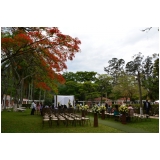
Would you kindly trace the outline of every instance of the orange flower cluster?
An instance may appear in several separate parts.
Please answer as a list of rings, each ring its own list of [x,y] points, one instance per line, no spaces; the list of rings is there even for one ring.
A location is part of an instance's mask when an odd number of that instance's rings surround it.
[[[69,60],[73,60],[76,52],[79,52],[80,49],[79,46],[82,42],[77,38],[73,38],[68,35],[63,34],[59,31],[57,27],[13,27],[12,34],[8,36],[8,35],[4,33],[1,40],[1,48],[3,52],[2,55],[3,55],[1,63],[12,58],[18,65],[20,61],[25,61],[24,65],[18,67],[25,72],[26,68],[31,72],[26,73],[32,75],[36,72],[36,76],[42,77],[41,82],[36,83],[37,87],[41,87],[47,90],[51,89],[49,84],[53,84],[53,79],[61,83],[65,81],[61,74],[57,73],[62,71],[67,68],[66,61]],[[11,66],[16,68],[17,66]],[[45,79],[43,76],[45,75]],[[37,80],[37,78],[34,79]]]

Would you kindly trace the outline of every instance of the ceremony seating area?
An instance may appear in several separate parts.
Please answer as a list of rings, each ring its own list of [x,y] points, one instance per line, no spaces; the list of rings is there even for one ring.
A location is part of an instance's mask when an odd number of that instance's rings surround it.
[[[89,116],[82,117],[80,113],[75,113],[74,114],[75,110],[65,109],[67,110],[55,110],[57,109],[52,110],[49,108],[44,108],[42,118],[43,116],[42,120],[43,126],[44,128],[44,123],[47,122],[49,123],[47,124],[51,127],[53,123],[54,120],[57,126],[58,126],[62,124],[66,126],[67,127],[69,125],[74,126],[81,125],[79,126],[90,125],[91,127],[91,124]]]
[[[86,125],[91,126],[91,124],[90,117],[94,115],[91,110],[87,110],[86,112],[86,116],[82,116],[81,111],[77,110],[73,108],[59,109],[43,108],[42,115],[42,122],[44,127],[46,121],[51,128],[54,122],[55,124],[56,122],[56,126],[62,125],[66,126],[66,127],[70,125],[71,126],[78,126],[76,125],[82,126]],[[146,114],[142,114],[134,113],[130,115],[128,114],[126,114],[126,121],[127,123],[134,122],[147,121],[151,121],[150,116]],[[110,119],[110,120],[114,119],[113,120],[121,122],[121,114],[117,115],[114,115],[114,113],[109,113],[105,111],[105,120]],[[98,113],[100,120],[101,118],[102,113]]]

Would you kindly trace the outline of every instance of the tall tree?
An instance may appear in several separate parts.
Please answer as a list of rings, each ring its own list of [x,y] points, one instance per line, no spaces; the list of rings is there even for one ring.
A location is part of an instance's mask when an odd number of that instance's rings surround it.
[[[154,61],[153,72],[153,83],[154,85],[152,89],[152,94],[154,95],[154,99],[159,99],[159,58],[158,58]]]
[[[114,94],[117,100],[117,98],[125,98],[127,102],[128,97],[129,99],[130,97],[130,101],[134,100],[135,96],[136,98],[139,93],[138,88],[138,86],[134,76],[131,76],[124,73],[124,74],[121,75],[118,79],[118,84],[113,87],[112,94]],[[143,91],[142,94],[143,96],[146,95],[146,91],[143,87],[142,90]],[[120,94],[117,94],[118,93]]]
[[[75,73],[71,72],[64,72],[63,74],[63,78],[64,77],[66,81],[76,81],[77,83],[77,78]]]
[[[113,78],[113,84],[114,86],[117,82],[118,75],[119,77],[122,71],[124,71],[124,66],[125,62],[123,59],[111,58],[113,59],[108,61],[109,65],[110,66],[104,67],[104,71],[108,72],[106,73],[112,76]]]
[[[141,82],[141,74],[143,71],[143,60],[142,62],[144,55],[143,57],[142,53],[139,52],[138,54],[133,56],[134,60],[127,63],[126,66],[126,72],[131,75],[135,76],[138,82],[139,91],[140,105],[140,114],[143,114],[142,105],[142,97]]]
[[[83,90],[85,95],[85,99],[83,100],[89,100],[90,99],[91,100],[91,104],[93,103],[94,97],[95,99],[98,95],[98,92],[97,91],[98,85],[89,81],[87,81],[83,83]]]
[[[97,77],[96,79],[97,72],[89,71],[91,72],[86,71],[82,72],[84,71],[77,71],[76,73],[70,72],[64,72],[63,75],[65,79],[66,80],[71,81],[82,82],[89,81],[93,82],[96,81]]]
[[[75,53],[80,51],[79,45],[82,44],[78,38],[72,38],[71,36],[62,34],[57,27],[9,27],[7,28],[2,28],[1,31],[1,63],[3,64],[7,61],[6,67],[11,66],[15,74],[14,75],[17,80],[16,87],[21,86],[22,81],[26,78],[30,76],[33,80],[36,87],[41,87],[45,89],[52,89],[57,91],[57,82],[64,83],[64,78],[60,73],[63,69],[67,69],[66,62],[68,60],[73,60]],[[25,71],[25,68],[29,70],[25,77],[21,75],[25,75],[20,71]],[[17,90],[17,94],[19,95],[19,93]],[[3,69],[2,72],[3,74]]]
[[[142,80],[142,85],[147,89],[148,93],[149,94],[147,94],[150,99],[155,100],[159,98],[159,60],[158,56],[160,55],[156,54],[156,56],[154,53],[153,57],[147,57],[144,62],[144,68]]]
[[[113,81],[112,77],[106,74],[98,74],[97,81],[95,82],[98,86],[98,88],[97,88],[101,98],[101,102],[102,104],[102,99],[103,97],[107,97],[111,92],[112,86],[112,81]]]
[[[79,72],[76,72],[77,82],[83,82],[87,81],[94,82],[96,80],[96,76],[97,72],[92,72],[94,71],[90,72],[86,71],[85,72],[81,71],[77,71]]]

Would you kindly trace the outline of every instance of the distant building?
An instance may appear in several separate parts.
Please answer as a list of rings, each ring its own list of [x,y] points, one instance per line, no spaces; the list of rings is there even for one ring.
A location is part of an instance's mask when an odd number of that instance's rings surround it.
[[[14,103],[13,97],[10,97],[10,95],[6,95],[4,94],[1,101],[1,108],[4,108],[5,105],[6,108],[11,107],[15,104]]]

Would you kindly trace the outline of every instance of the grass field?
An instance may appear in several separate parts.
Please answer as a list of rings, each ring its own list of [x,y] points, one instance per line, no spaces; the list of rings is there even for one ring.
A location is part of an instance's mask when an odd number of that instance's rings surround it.
[[[1,133],[159,133],[159,119],[152,119],[149,121],[141,121],[128,123],[125,125],[121,124],[121,123],[110,118],[103,120],[99,117],[99,126],[97,127],[93,127],[93,118],[92,116],[90,117],[92,126],[88,125],[80,126],[79,125],[75,126],[69,125],[67,127],[63,124],[61,123],[58,127],[55,122],[50,128],[49,125],[46,121],[43,128],[42,121],[42,117],[39,115],[30,115],[30,109],[28,109],[24,112],[9,112],[5,110],[1,112]]]

